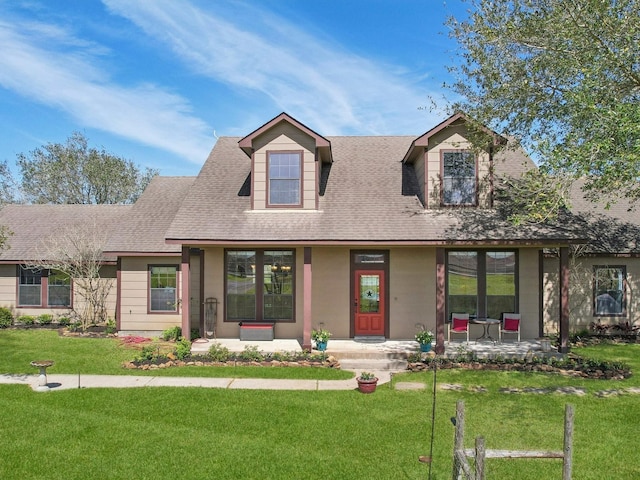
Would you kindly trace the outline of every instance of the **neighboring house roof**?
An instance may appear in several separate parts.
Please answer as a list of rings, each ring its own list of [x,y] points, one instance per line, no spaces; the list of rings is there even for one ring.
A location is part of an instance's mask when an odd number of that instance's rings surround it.
[[[132,208],[113,231],[105,247],[104,251],[127,255],[132,255],[140,253],[178,253],[182,251],[180,245],[166,244],[165,239],[166,230],[173,220],[184,198],[196,177],[165,177],[155,176]]]
[[[570,225],[514,227],[495,210],[468,208],[425,209],[404,177],[412,171],[403,167],[402,161],[416,136],[378,136],[348,137],[326,137],[331,145],[333,161],[317,211],[282,209],[252,211],[251,196],[246,195],[246,182],[251,170],[251,161],[239,147],[237,137],[223,137],[219,139],[179,210],[166,235],[169,242],[230,244],[235,243],[286,243],[417,244],[471,244],[517,242],[528,244],[563,243],[577,238]],[[495,165],[497,172],[522,172],[525,168],[521,152],[505,151]]]
[[[12,205],[6,205],[0,209],[0,225],[6,226],[13,233],[8,239],[9,248],[0,251],[0,262],[9,263],[21,263],[38,259],[38,249],[43,239],[76,225],[86,226],[94,222],[98,231],[104,232],[105,238],[134,207],[130,205],[79,205],[75,204],[53,205]],[[105,257],[105,260],[115,260],[115,258]]]

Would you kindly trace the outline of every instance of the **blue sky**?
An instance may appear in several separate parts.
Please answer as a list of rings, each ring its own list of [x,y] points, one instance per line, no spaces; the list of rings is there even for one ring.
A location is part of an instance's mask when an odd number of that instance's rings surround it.
[[[467,7],[459,0],[272,0],[250,1],[200,0],[0,0],[0,160],[13,165],[18,153],[26,153],[49,142],[63,142],[75,131],[84,132],[91,144],[145,166],[156,168],[164,175],[196,175],[218,136],[244,136],[284,110],[322,135],[421,134],[445,118],[442,82],[450,80],[445,67],[451,63],[456,45],[448,36],[444,20],[451,15],[461,18]],[[424,109],[434,98],[439,108]]]

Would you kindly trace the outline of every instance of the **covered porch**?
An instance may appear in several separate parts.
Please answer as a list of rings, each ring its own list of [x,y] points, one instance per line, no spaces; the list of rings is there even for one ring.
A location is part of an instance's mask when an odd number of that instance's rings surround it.
[[[388,340],[381,342],[363,342],[351,339],[331,339],[328,343],[326,354],[341,359],[381,360],[386,359],[405,359],[414,354],[419,353],[419,344],[412,340]],[[544,354],[540,341],[534,340],[523,340],[519,342],[511,341],[502,343],[494,342],[458,341],[444,342],[444,356],[451,358],[459,355],[471,353],[479,358],[494,358],[498,357],[523,359],[528,356]],[[213,344],[218,344],[229,349],[230,352],[241,352],[250,346],[256,346],[258,350],[265,353],[284,352],[303,352],[302,342],[295,339],[275,339],[271,341],[242,341],[236,338],[224,338],[220,339],[197,339],[192,346],[192,354],[205,354]],[[320,353],[314,349],[312,353]]]

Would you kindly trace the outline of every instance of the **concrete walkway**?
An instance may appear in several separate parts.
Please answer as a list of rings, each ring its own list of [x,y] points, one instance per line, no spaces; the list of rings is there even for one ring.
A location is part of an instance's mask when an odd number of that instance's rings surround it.
[[[277,379],[221,378],[173,377],[114,375],[85,375],[63,374],[47,374],[47,385],[50,391],[84,388],[124,388],[147,387],[190,387],[236,389],[291,390],[352,390],[357,388],[357,382],[354,378],[346,380],[311,380]],[[38,390],[39,375],[13,374],[0,374],[0,384],[23,384],[31,386],[34,390]],[[378,386],[389,382],[392,372],[388,370],[369,370],[379,378]]]

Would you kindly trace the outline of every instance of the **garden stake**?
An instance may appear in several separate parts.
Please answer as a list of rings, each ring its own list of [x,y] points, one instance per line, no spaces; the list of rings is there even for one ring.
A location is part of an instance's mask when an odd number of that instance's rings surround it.
[[[427,456],[420,456],[418,460],[422,463],[429,463],[429,471],[428,476],[429,480],[431,480],[432,476],[432,466],[433,454],[434,434],[435,422],[436,400],[436,386],[437,380],[436,376],[437,368],[437,363],[434,358],[433,365],[433,370],[434,368],[433,377],[432,407],[431,424],[430,446],[429,455]]]

